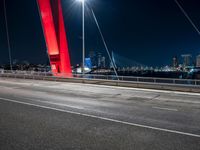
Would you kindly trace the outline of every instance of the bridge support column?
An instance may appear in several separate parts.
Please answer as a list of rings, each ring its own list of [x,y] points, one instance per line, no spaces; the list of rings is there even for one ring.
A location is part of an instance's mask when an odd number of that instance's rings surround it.
[[[70,59],[69,55],[68,44],[65,29],[63,15],[62,11],[61,0],[37,0],[38,5],[43,29],[49,56],[51,68],[54,75],[55,76],[62,76],[71,77],[72,75]]]

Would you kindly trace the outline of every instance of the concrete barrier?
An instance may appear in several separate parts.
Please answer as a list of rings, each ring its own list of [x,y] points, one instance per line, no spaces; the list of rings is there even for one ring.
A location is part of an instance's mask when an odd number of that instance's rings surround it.
[[[0,74],[0,77],[5,78],[19,78],[24,79],[41,80],[50,81],[67,82],[76,83],[93,84],[100,85],[117,86],[124,87],[139,88],[150,89],[163,90],[176,91],[185,92],[189,92],[200,93],[200,86],[198,85],[188,85],[178,84],[160,83],[150,83],[146,82],[130,81],[123,81],[113,80],[95,79],[77,78],[61,78],[49,76],[28,75],[12,74]]]

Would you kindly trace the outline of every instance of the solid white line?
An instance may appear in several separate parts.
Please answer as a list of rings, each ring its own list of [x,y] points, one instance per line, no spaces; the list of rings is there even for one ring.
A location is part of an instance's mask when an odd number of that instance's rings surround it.
[[[33,104],[25,102],[22,102],[10,99],[2,98],[0,98],[0,100],[7,101],[20,104],[32,106],[41,108],[46,109],[48,109],[61,112],[73,114],[82,116],[87,117],[103,120],[112,122],[117,123],[133,126],[137,127],[150,129],[155,130],[177,134],[188,136],[200,138],[200,135],[196,134],[189,133],[173,130],[168,129],[160,128],[144,125],[132,123],[124,121],[122,121],[114,119],[103,117],[87,114],[71,111],[66,110],[62,109],[55,108],[46,106],[36,105],[38,104]]]
[[[178,109],[171,108],[168,108],[156,107],[151,107],[155,109],[165,110],[172,111],[176,111],[177,113]]]
[[[26,100],[39,102],[53,105],[61,106],[70,108],[79,109],[80,110],[85,109],[85,107],[77,106],[67,105],[69,104],[58,103],[46,101],[44,101],[37,99],[27,98],[22,98],[25,99]],[[17,98],[21,98],[23,97],[15,97]]]
[[[50,104],[54,105],[67,107],[71,108],[80,109],[86,109],[84,107],[76,106],[69,105],[65,104],[58,103],[48,102],[45,101],[44,103]],[[42,102],[41,100],[40,102]]]

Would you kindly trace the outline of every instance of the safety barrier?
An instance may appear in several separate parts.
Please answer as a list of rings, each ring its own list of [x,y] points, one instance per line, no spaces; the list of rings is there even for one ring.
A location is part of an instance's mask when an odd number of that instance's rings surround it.
[[[184,79],[178,79],[158,78],[138,77],[123,76],[119,76],[119,78],[116,78],[116,76],[108,75],[100,75],[84,74],[86,75],[79,74],[75,74],[71,77],[66,78],[66,74],[59,74],[59,77],[52,76],[52,74],[48,72],[41,72],[21,71],[7,71],[3,70],[5,71],[0,71],[0,77],[13,78],[29,79],[42,80],[52,81],[71,82],[81,83],[94,84],[104,85],[119,86],[125,87],[142,88],[154,89],[165,90],[179,91],[190,92],[200,92],[200,80]]]

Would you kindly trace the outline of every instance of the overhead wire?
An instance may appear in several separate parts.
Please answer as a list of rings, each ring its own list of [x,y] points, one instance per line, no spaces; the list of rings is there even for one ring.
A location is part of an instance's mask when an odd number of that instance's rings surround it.
[[[198,28],[192,20],[188,14],[181,5],[178,1],[179,0],[174,0],[177,5],[180,9],[181,11],[191,24],[199,35],[200,35],[200,32]]]

